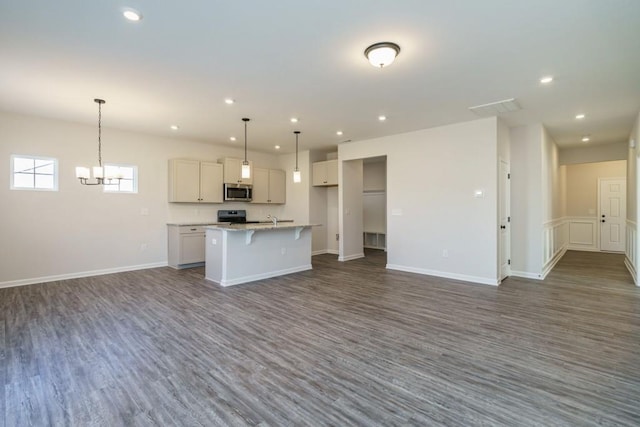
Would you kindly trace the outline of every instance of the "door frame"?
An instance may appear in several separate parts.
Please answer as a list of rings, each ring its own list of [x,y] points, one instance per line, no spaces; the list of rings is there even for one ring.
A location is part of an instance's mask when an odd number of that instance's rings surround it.
[[[503,251],[506,251],[506,256],[509,261],[511,258],[511,223],[509,220],[504,224],[506,227],[505,231],[506,235],[506,248],[503,248],[501,230],[501,214],[500,209],[503,198],[504,198],[507,211],[506,215],[510,220],[511,205],[510,190],[511,192],[510,175],[510,162],[499,156],[498,163],[499,168],[498,171],[498,221],[498,273],[499,283],[504,279],[512,275],[510,263],[507,267],[507,274],[503,277],[502,261],[503,257]],[[503,189],[501,180],[502,178],[500,169],[502,164],[504,164],[506,168],[507,178]]]

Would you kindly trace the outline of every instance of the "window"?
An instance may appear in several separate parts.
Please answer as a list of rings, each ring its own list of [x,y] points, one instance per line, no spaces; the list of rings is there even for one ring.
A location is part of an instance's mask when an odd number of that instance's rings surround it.
[[[15,155],[11,155],[11,179],[10,188],[13,190],[33,190],[58,191],[58,168],[57,159],[37,156]]]
[[[104,168],[104,173],[105,177],[121,177],[120,181],[114,179],[112,184],[104,184],[104,192],[135,193],[137,193],[137,166],[132,165],[110,164],[105,164]],[[109,182],[106,178],[105,182]]]

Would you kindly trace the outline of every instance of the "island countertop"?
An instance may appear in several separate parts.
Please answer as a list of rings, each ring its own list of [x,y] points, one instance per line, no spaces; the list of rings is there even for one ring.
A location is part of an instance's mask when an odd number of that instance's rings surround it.
[[[319,226],[319,224],[313,224],[290,222],[278,222],[277,224],[269,223],[245,223],[227,224],[209,225],[204,228],[231,231],[248,231],[281,229]]]

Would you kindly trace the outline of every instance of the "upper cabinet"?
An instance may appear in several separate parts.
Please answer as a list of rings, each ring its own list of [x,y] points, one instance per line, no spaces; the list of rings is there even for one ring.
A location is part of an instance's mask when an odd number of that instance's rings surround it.
[[[204,203],[223,203],[223,168],[221,164],[217,163],[194,160],[178,159],[171,159],[169,162],[169,202]]]
[[[254,181],[252,199],[252,203],[273,204],[284,204],[286,200],[286,175],[284,171],[271,169],[257,168],[256,166],[253,170]]]
[[[230,158],[224,158],[217,161],[223,164],[224,168],[224,183],[231,184],[253,184],[254,180],[253,162],[249,160],[249,164],[251,169],[251,174],[250,178],[241,178],[242,159]]]
[[[313,163],[313,186],[338,186],[338,159],[333,159],[335,160],[331,160]]]

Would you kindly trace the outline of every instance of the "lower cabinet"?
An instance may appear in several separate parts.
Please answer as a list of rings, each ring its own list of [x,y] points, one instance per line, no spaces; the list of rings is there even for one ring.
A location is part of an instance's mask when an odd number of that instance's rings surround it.
[[[205,225],[192,226],[186,225],[168,225],[168,265],[177,269],[204,265],[205,259]]]

